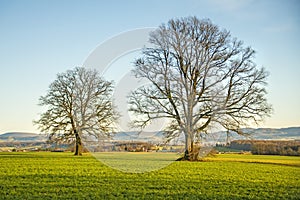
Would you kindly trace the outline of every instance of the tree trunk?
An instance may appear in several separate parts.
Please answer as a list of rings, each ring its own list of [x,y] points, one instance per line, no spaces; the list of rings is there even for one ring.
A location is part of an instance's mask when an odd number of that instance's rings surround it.
[[[194,141],[192,140],[190,135],[189,134],[185,134],[185,150],[184,155],[183,157],[178,159],[178,160],[195,161],[199,160],[198,155],[199,157],[199,149],[200,151],[199,147],[198,147],[194,145]]]
[[[194,143],[189,134],[185,134],[185,148],[184,155],[183,157],[178,159],[179,160],[194,161],[198,160],[199,150],[199,149],[194,147]]]
[[[78,131],[74,131],[75,133],[75,151],[74,155],[77,156],[81,156],[82,154],[82,144],[81,139],[78,133],[76,132]]]
[[[190,136],[188,133],[185,133],[185,150],[183,160],[190,160],[190,148],[191,150],[190,145],[191,144],[190,141],[191,141]]]

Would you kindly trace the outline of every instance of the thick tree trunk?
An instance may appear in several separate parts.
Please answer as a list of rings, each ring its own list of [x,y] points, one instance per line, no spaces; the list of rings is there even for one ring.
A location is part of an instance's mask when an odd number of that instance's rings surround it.
[[[83,155],[82,154],[82,144],[81,139],[78,133],[75,131],[75,151],[74,155],[77,156]]]
[[[183,160],[190,160],[190,156],[191,146],[190,148],[191,140],[190,135],[186,133],[185,136],[185,150]]]
[[[186,141],[185,139],[185,149],[184,156],[176,160],[181,161],[198,161],[199,159],[199,151],[201,149],[197,146],[195,146],[193,140],[192,140],[190,135],[186,134],[185,137]]]
[[[194,144],[193,140],[192,140],[190,135],[186,134],[185,135],[185,149],[184,154],[182,158],[176,159],[179,161],[197,161],[198,159],[199,152],[199,148],[194,146]]]

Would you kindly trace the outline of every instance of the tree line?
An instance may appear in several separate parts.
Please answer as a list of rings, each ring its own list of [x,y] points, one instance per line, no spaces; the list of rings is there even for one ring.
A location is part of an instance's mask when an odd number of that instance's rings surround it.
[[[300,156],[300,140],[283,141],[275,140],[235,140],[230,143],[230,148],[235,149],[246,151],[251,151],[253,155],[254,154],[261,155],[277,155],[296,156]]]

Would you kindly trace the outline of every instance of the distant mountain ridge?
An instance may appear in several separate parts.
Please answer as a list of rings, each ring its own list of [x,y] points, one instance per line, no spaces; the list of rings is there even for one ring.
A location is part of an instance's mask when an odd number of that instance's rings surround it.
[[[276,140],[289,139],[300,139],[300,127],[290,127],[286,128],[277,128],[279,129],[271,128],[265,128],[249,129],[245,132],[249,132],[253,139],[272,139]]]
[[[251,128],[243,129],[243,131],[249,134],[249,138],[253,139],[262,140],[300,140],[300,127],[290,127],[286,128]],[[133,132],[121,132],[117,133],[113,136],[113,140],[117,140],[128,141],[132,140],[137,141],[137,140],[146,141],[162,141],[163,137],[163,133],[161,131],[155,132],[140,132],[142,133],[131,131]],[[39,134],[22,132],[9,132],[0,135],[0,142],[9,141],[47,141],[47,136],[43,134]],[[247,139],[244,137],[238,135],[234,133],[231,133],[231,140],[236,139]],[[217,133],[220,134],[222,138],[226,137],[226,131],[221,131]]]
[[[121,132],[117,133],[113,136],[113,140],[124,141],[139,141],[137,140],[146,141],[162,141],[164,136],[163,137],[163,133],[159,131],[157,132],[139,132],[134,131],[130,132]]]
[[[0,141],[16,141],[21,142],[42,141],[46,141],[47,137],[45,136],[47,135],[39,134],[24,132],[9,132],[0,135]]]

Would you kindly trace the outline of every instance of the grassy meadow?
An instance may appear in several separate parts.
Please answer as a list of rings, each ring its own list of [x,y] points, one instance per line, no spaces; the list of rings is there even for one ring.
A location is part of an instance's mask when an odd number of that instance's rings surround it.
[[[105,165],[88,153],[80,157],[76,157],[69,153],[38,152],[32,153],[0,153],[0,199],[300,199],[300,157],[240,155],[235,154],[227,155],[219,155],[207,158],[202,162],[170,162],[168,166],[161,169],[145,173],[125,173],[114,169]],[[129,155],[130,160],[119,160],[125,163],[129,162],[143,164],[143,160],[135,161]],[[170,161],[165,158],[156,162]]]

